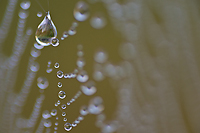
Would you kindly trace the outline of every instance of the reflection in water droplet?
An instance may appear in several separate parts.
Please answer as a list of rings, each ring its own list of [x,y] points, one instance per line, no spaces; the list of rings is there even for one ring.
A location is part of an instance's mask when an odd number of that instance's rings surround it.
[[[86,82],[89,78],[89,76],[88,76],[86,71],[83,70],[81,71],[80,72],[77,76],[78,77],[76,77],[79,82]]]
[[[88,114],[89,113],[88,110],[87,106],[85,105],[81,107],[80,110],[80,114],[84,116]]]
[[[100,114],[104,109],[103,101],[101,97],[97,97],[93,98],[90,102],[90,103],[88,107],[88,111],[92,114]]]
[[[46,89],[49,85],[49,84],[48,80],[44,77],[38,77],[37,82],[37,86],[41,89]]]
[[[57,46],[59,45],[59,40],[56,38],[52,38],[51,41],[52,46],[56,47]]]
[[[51,112],[52,117],[53,116],[56,116],[57,114],[57,110],[55,109],[54,108]]]
[[[63,78],[64,75],[62,71],[60,69],[57,73],[57,77],[59,78]]]
[[[106,24],[106,19],[101,15],[96,15],[92,17],[90,21],[91,26],[96,29],[100,29],[103,28]]]
[[[58,96],[60,99],[64,99],[66,97],[66,93],[63,91],[59,91]]]
[[[60,66],[58,62],[57,61],[54,65],[54,68],[59,68],[59,66]]]
[[[66,131],[70,131],[72,129],[72,125],[70,123],[66,123],[64,124],[64,128]]]
[[[54,25],[52,20],[51,19],[49,11],[46,16],[45,16],[43,20],[39,25],[36,32],[35,37],[37,42],[41,45],[45,46],[49,46],[51,43],[52,38],[56,38],[57,36],[57,31],[55,25]]]
[[[62,83],[60,82],[58,82],[58,87],[61,88],[62,87]]]
[[[86,2],[80,1],[76,4],[76,5],[74,9],[74,13],[73,11],[75,19],[79,21],[85,21],[89,16],[89,8],[88,4],[84,3]]]
[[[42,12],[38,12],[37,15],[37,17],[42,17],[43,13],[42,15]]]
[[[97,90],[93,81],[88,81],[86,84],[81,86],[81,88],[82,92],[86,95],[93,95]]]
[[[31,2],[29,1],[24,1],[26,2],[21,2],[21,4],[20,5],[22,9],[26,10],[30,8],[31,4]]]
[[[51,127],[52,124],[50,120],[48,119],[44,121],[44,127],[48,127],[47,128]]]

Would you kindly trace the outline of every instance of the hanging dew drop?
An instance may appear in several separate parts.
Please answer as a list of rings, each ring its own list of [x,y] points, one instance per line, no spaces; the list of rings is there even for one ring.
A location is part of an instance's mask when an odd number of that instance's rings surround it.
[[[57,110],[55,109],[54,108],[51,112],[52,117],[53,116],[56,116],[57,114]]]
[[[59,45],[59,40],[56,38],[52,38],[51,41],[51,45],[55,47]]]
[[[72,129],[72,125],[70,123],[66,123],[64,124],[64,128],[66,131],[70,131]]]
[[[60,99],[64,99],[66,97],[66,93],[63,91],[59,91],[58,96]]]
[[[38,12],[37,15],[37,17],[42,17],[43,13],[42,15],[42,12]]]
[[[89,16],[89,8],[88,4],[84,3],[86,2],[80,1],[76,4],[76,5],[74,9],[74,16],[77,21],[85,21]]]
[[[35,36],[37,42],[41,45],[45,46],[49,46],[51,44],[52,38],[56,38],[57,36],[57,30],[52,20],[51,21],[50,12],[48,11],[46,16],[45,16],[43,20],[39,25],[36,31]]]

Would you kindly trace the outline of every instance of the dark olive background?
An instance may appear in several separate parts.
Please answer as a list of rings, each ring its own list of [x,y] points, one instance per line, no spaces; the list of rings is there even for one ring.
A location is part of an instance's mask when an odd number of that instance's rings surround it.
[[[83,22],[79,22],[79,26],[77,28],[77,34],[73,36],[70,36],[66,39],[64,41],[60,40],[60,45],[57,47],[48,46],[41,50],[41,56],[36,60],[40,65],[40,69],[37,73],[36,78],[39,76],[47,77],[49,81],[49,87],[44,91],[45,97],[44,103],[42,107],[42,111],[54,109],[54,104],[58,99],[57,93],[60,90],[57,86],[57,84],[60,80],[63,84],[62,90],[66,91],[67,97],[61,102],[65,103],[71,99],[80,88],[80,83],[75,79],[58,79],[56,76],[56,70],[54,69],[52,73],[48,74],[46,73],[47,63],[48,61],[52,61],[52,65],[56,62],[60,62],[60,67],[59,69],[66,73],[72,72],[76,67],[77,53],[77,45],[82,43],[83,47],[84,55],[86,62],[85,70],[87,71],[92,81],[92,75],[94,62],[93,58],[94,54],[97,50],[102,48],[108,52],[110,61],[115,64],[121,60],[118,51],[118,47],[122,41],[122,38],[119,33],[115,31],[111,22],[110,21],[108,13],[102,3],[98,2],[94,4],[89,4],[90,8],[90,16],[87,20]],[[72,123],[79,115],[79,109],[82,105],[86,104],[87,105],[90,99],[95,96],[100,96],[103,98],[105,107],[104,113],[106,114],[108,122],[114,118],[117,104],[117,95],[115,90],[111,86],[107,77],[104,81],[96,83],[98,89],[97,93],[92,96],[88,96],[82,95],[76,102],[69,106],[66,110],[68,122]],[[76,21],[73,15],[73,10],[78,0],[49,0],[50,8],[50,12],[52,19],[54,23],[57,28],[58,34],[58,40],[62,35],[62,33],[70,28],[72,22]],[[26,29],[31,28],[33,29],[33,34],[32,34],[24,53],[20,61],[18,72],[17,82],[15,85],[15,91],[19,92],[25,80],[26,72],[27,67],[31,49],[35,41],[34,35],[38,24],[42,21],[43,17],[39,18],[36,16],[37,12],[42,11],[42,10],[36,1],[32,0],[30,9],[28,10],[29,14],[26,24]],[[16,29],[18,21],[18,13],[21,9],[19,3],[23,1],[18,1],[11,26],[9,32],[9,34],[4,43],[3,52],[8,56],[10,56],[13,44],[16,34]],[[96,116],[92,115],[88,115],[80,124],[71,131],[71,133],[83,132],[92,133],[101,131],[95,127]],[[23,117],[28,119],[32,111],[33,106],[36,99],[39,95],[39,89],[36,84],[36,79],[35,79],[33,84],[31,88],[31,91],[23,111],[22,116]],[[100,12],[104,14],[107,20],[107,25],[103,29],[97,30],[91,27],[89,22],[90,18],[98,12]],[[7,0],[0,0],[0,23],[3,16],[8,2]],[[58,132],[64,132],[63,126],[64,122],[63,123],[61,113],[59,110],[59,121]],[[46,11],[48,10],[48,5],[46,0],[37,1],[43,6]],[[55,122],[55,117],[51,118],[52,122]],[[54,127],[52,124],[52,129]]]

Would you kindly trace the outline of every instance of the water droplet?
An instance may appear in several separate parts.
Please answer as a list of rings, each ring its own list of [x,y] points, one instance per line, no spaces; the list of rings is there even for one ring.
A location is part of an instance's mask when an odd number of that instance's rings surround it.
[[[77,27],[78,26],[78,22],[73,22],[72,25],[72,27]]]
[[[93,74],[93,76],[94,80],[98,81],[102,81],[104,78],[104,76],[102,72],[100,71],[95,71]]]
[[[44,127],[48,127],[47,128],[51,127],[52,124],[50,120],[48,119],[44,121]]]
[[[76,123],[72,123],[72,126],[75,127],[78,125]]]
[[[82,57],[84,54],[84,52],[82,51],[78,51],[77,53],[78,57]]]
[[[103,102],[102,98],[97,96],[98,97],[93,98],[90,102],[90,103],[88,107],[88,111],[92,114],[100,114],[104,109],[104,105],[102,104]]]
[[[60,82],[58,82],[58,87],[61,88],[62,87],[62,83]]]
[[[85,61],[84,58],[78,58],[77,62],[77,66],[80,68],[81,68],[85,65]]]
[[[48,73],[50,73],[54,70],[51,68],[47,68],[46,71]]]
[[[114,133],[116,131],[118,123],[117,125],[117,123],[119,122],[115,121],[113,122],[109,122],[108,124],[104,124],[102,128],[102,132],[105,133]]]
[[[57,72],[57,77],[59,78],[63,78],[64,75],[62,71],[60,70],[58,71]]]
[[[37,86],[41,89],[46,89],[49,85],[49,84],[48,80],[44,77],[38,77],[37,82]]]
[[[64,104],[62,105],[61,106],[62,109],[66,109],[66,104]]]
[[[73,122],[77,124],[81,122],[79,120],[75,120],[75,121]]]
[[[88,81],[86,84],[81,86],[81,88],[82,92],[86,95],[93,95],[97,90],[93,81]]]
[[[76,4],[76,5],[74,9],[74,13],[73,11],[75,19],[79,21],[85,21],[89,16],[89,8],[88,4],[84,3],[86,2],[80,1]]]
[[[26,2],[21,2],[21,4],[20,5],[22,9],[26,10],[30,8],[31,4],[31,2],[29,1],[24,1]]]
[[[39,50],[43,49],[45,47],[37,43],[34,43],[34,47]]]
[[[28,16],[29,15],[28,12],[22,11],[20,11],[18,15],[21,19],[26,19]]]
[[[57,122],[56,121],[54,125],[57,126],[58,126],[59,123]]]
[[[72,129],[72,125],[70,123],[66,123],[64,124],[64,128],[66,131],[70,131]]]
[[[96,52],[96,53],[94,57],[95,61],[99,63],[105,63],[106,62],[108,57],[106,53],[103,51],[100,51]]]
[[[60,99],[64,99],[66,96],[65,92],[63,91],[59,91],[58,96]]]
[[[31,56],[36,58],[40,56],[41,55],[41,51],[33,47],[31,51]]]
[[[84,116],[88,114],[89,113],[88,110],[87,106],[85,105],[81,107],[80,110],[80,114]]]
[[[56,104],[59,105],[61,105],[59,104],[61,103],[59,99]]]
[[[83,116],[79,116],[78,119],[80,121],[81,121],[85,118]]]
[[[55,109],[54,108],[51,112],[52,117],[53,116],[56,116],[57,114],[57,110]]]
[[[68,30],[68,34],[71,35],[75,35],[76,33],[76,29],[73,27],[72,27]]]
[[[52,46],[56,47],[57,46],[59,45],[59,40],[56,38],[52,38],[51,41]]]
[[[55,25],[54,25],[52,20],[51,19],[49,11],[46,16],[45,16],[43,20],[39,25],[36,32],[35,37],[37,42],[41,45],[45,46],[49,46],[51,43],[52,38],[56,38],[57,36],[57,31]]]
[[[54,65],[54,68],[59,68],[59,66],[60,66],[58,62],[57,61]]]
[[[81,71],[80,72],[77,76],[78,77],[76,77],[79,82],[86,82],[89,78],[89,76],[88,76],[86,71],[83,70]]]
[[[47,110],[45,110],[42,115],[43,118],[46,119],[50,118],[51,116],[49,111]]]
[[[106,24],[106,20],[102,15],[98,14],[94,16],[93,16],[90,21],[91,26],[96,29],[100,29],[104,27]]]
[[[63,118],[63,122],[64,120],[66,123],[67,119],[68,118]]]
[[[62,112],[62,116],[66,116],[66,113],[64,112]]]
[[[37,15],[37,17],[42,17],[43,13],[42,15],[42,12],[38,12]]]
[[[37,72],[39,69],[39,63],[35,62],[30,66],[30,70],[33,72]]]
[[[68,37],[68,32],[66,31],[63,32],[63,37],[66,38]]]
[[[58,130],[58,127],[54,127],[54,130]],[[55,132],[54,131],[54,133],[55,133]]]

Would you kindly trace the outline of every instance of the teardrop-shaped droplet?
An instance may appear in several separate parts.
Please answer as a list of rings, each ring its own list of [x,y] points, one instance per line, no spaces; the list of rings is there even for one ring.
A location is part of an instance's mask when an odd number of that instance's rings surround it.
[[[41,45],[45,46],[49,46],[51,44],[51,40],[52,38],[56,38],[57,36],[57,31],[55,26],[52,20],[51,21],[50,12],[47,12],[47,14],[44,18],[43,20],[39,25],[36,32],[35,37],[37,42]]]

